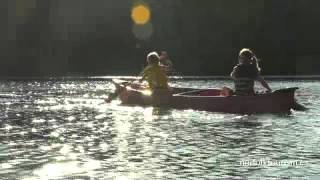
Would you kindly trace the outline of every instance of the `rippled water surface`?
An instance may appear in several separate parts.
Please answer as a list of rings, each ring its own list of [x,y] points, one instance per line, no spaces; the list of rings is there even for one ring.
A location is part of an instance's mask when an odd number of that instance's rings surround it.
[[[297,99],[310,109],[304,112],[292,112],[292,114],[283,114],[245,115],[216,113],[188,110],[178,110],[161,108],[124,106],[115,101],[108,105],[103,101],[114,88],[110,81],[78,80],[67,80],[63,81],[53,80],[43,81],[0,81],[0,179],[117,179],[121,180],[134,179],[198,179],[235,178],[246,177],[250,179],[262,179],[275,177],[316,178],[320,173],[320,83],[316,81],[277,81],[271,82],[272,88],[289,87],[298,86]],[[172,82],[172,85],[186,87],[219,87],[223,85],[231,85],[230,81],[205,80],[190,81],[178,80]]]

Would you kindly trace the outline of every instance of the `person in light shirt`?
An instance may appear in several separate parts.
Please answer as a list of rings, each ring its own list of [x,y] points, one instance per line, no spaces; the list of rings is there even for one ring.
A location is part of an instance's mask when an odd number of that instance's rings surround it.
[[[169,57],[168,53],[166,51],[162,51],[160,55],[160,60],[159,58],[160,64],[160,66],[164,69],[167,74],[172,74],[174,70],[173,68],[173,64]]]

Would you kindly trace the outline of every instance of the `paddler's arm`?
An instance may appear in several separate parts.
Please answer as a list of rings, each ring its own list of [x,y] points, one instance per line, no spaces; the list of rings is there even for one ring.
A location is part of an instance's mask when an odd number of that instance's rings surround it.
[[[258,75],[256,79],[256,80],[260,82],[263,87],[267,89],[267,92],[272,92],[271,88],[270,87],[267,82],[266,82],[262,76]]]
[[[147,66],[140,74],[140,76],[142,76],[139,80],[140,83],[146,79],[149,69]]]
[[[166,66],[161,64],[160,66],[162,70],[166,72],[166,73],[170,73],[172,70],[173,69],[169,66]]]
[[[234,67],[232,72],[231,72],[230,76],[233,80],[237,79],[236,74],[237,67]]]
[[[160,64],[159,64],[163,70],[167,72],[168,73],[172,72],[173,70],[173,64],[171,60],[169,59],[160,59]]]
[[[146,76],[142,76],[139,80],[139,83],[142,83],[146,78]]]

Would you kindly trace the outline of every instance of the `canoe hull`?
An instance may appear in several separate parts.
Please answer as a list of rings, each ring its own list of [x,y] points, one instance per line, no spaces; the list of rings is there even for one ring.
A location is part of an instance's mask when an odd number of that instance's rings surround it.
[[[226,97],[220,96],[173,96],[172,106],[177,108],[190,109],[195,109],[215,112],[238,113],[252,114],[253,113],[272,113],[289,112],[294,105],[294,92],[290,93],[276,93],[260,95],[252,96],[230,96]]]
[[[246,114],[261,113],[274,113],[289,112],[293,108],[295,103],[294,96],[295,90],[298,88],[294,88],[282,89],[271,93],[252,96],[220,96],[219,93],[222,90],[216,89],[202,90],[192,89],[188,89],[189,90],[199,91],[199,93],[183,94],[178,94],[186,89],[174,88],[172,91],[172,95],[155,96],[147,95],[141,90],[137,89],[127,89],[126,87],[122,87],[124,88],[120,94],[120,99],[123,104],[150,106],[162,106],[179,109],[191,109],[215,112],[236,113]]]

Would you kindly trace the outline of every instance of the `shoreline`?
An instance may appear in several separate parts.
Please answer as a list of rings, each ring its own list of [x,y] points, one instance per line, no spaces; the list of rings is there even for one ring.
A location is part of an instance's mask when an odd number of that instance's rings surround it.
[[[0,81],[19,81],[40,80],[58,80],[56,81],[63,80],[91,80],[100,81],[116,79],[133,80],[137,79],[139,77],[137,76],[51,76],[35,77],[37,76],[31,77],[19,77],[12,76],[8,77],[0,77]],[[263,77],[267,80],[320,80],[320,75],[305,75],[291,76],[293,75],[285,76],[272,75],[270,76],[265,76]],[[170,81],[171,80],[231,80],[229,76],[169,76]]]

